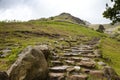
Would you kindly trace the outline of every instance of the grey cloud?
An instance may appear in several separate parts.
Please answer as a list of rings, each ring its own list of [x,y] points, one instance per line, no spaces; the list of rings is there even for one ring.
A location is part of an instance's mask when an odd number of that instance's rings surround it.
[[[0,0],[0,9],[5,9],[13,7],[21,3],[22,3],[23,0]]]
[[[7,9],[21,5],[30,5],[36,1],[37,0],[0,0],[0,9]]]

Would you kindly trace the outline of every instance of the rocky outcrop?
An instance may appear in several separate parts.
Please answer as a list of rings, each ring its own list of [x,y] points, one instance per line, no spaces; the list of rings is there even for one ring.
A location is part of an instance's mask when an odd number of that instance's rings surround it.
[[[39,45],[41,46],[28,47],[21,53],[16,61],[7,72],[10,78],[10,80],[46,80],[48,72],[48,66],[46,58],[48,58],[48,56],[50,53],[48,47],[45,45]]]

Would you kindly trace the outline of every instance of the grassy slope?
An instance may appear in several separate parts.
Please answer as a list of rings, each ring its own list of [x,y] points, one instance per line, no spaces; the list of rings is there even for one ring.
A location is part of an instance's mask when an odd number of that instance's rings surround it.
[[[11,63],[15,60],[19,52],[24,48],[29,45],[30,45],[45,43],[49,42],[52,43],[57,40],[58,40],[58,38],[50,37],[51,36],[55,34],[60,35],[60,37],[68,37],[70,36],[75,37],[77,35],[82,35],[91,37],[95,36],[99,37],[100,36],[104,36],[103,34],[99,33],[84,27],[79,25],[65,22],[46,21],[40,22],[42,21],[34,21],[30,22],[21,22],[23,23],[19,22],[15,23],[16,22],[11,23],[7,23],[1,22],[0,25],[0,49],[8,48],[12,48],[12,52],[11,55],[5,58],[0,59],[0,64],[3,64],[1,65],[0,66],[0,70],[6,70]]]
[[[101,40],[101,48],[103,52],[103,56],[104,56],[104,58],[108,58],[108,60],[106,60],[107,63],[110,64],[116,71],[120,75],[120,42],[117,41],[112,39],[109,39],[109,38],[103,39]],[[110,60],[109,60],[110,59]]]
[[[12,52],[11,55],[5,58],[0,59],[0,64],[3,64],[1,65],[0,66],[0,70],[6,70],[11,63],[15,60],[19,52],[24,48],[29,45],[33,45],[39,43],[45,43],[47,42],[54,43],[54,41],[58,40],[58,38],[50,37],[50,36],[54,34],[61,35],[58,37],[68,37],[70,36],[75,37],[77,35],[82,35],[90,37],[102,37],[107,35],[100,33],[99,33],[90,29],[79,25],[66,22],[47,21],[46,21],[30,21],[32,22],[28,22],[18,23],[20,22],[14,23],[16,22],[10,23],[0,23],[0,48],[4,48],[8,47],[12,48]],[[104,57],[110,57],[113,63],[114,64],[110,63],[110,65],[112,65],[120,75],[120,68],[119,70],[120,65],[119,64],[120,60],[119,55],[120,57],[120,52],[119,45],[120,43],[114,40],[108,39],[109,38],[105,39],[103,38],[101,45],[102,47]],[[24,33],[24,32],[28,32],[29,33]]]

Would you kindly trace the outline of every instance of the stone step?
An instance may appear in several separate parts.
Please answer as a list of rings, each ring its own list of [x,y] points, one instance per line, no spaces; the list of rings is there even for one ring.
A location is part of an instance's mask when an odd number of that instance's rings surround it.
[[[91,59],[87,57],[83,57],[82,56],[81,61],[87,61],[85,62],[91,61]]]
[[[64,53],[64,57],[76,57],[80,56],[80,54],[74,53]]]
[[[93,53],[94,50],[80,50],[81,54],[84,54]]]
[[[75,71],[75,68],[73,67],[69,67],[68,69],[67,67],[67,72],[68,74]]]
[[[83,54],[80,56],[85,57],[92,58],[96,58],[96,55],[90,53],[88,54]]]
[[[51,61],[52,65],[57,66],[62,66],[64,64],[60,61]]]
[[[81,70],[80,72],[81,68],[80,66],[73,66],[67,69],[67,76],[70,75],[80,74]]]
[[[71,57],[71,60],[74,60],[76,62],[80,62],[82,59],[79,57]]]
[[[47,80],[65,80],[65,73],[49,73],[49,79]]]
[[[50,72],[61,73],[65,73],[67,69],[67,68],[71,67],[69,66],[63,65],[65,66],[57,66],[49,68]]]
[[[69,60],[64,60],[65,63],[69,65],[74,65],[75,63],[75,61]]]
[[[80,62],[81,60],[81,58],[76,56],[77,57],[60,57],[60,60],[71,60],[76,62]]]
[[[84,74],[79,74],[81,75],[73,75],[69,76],[67,80],[87,80],[88,78],[88,76]]]
[[[87,61],[81,61],[80,63],[76,63],[76,65],[87,68],[92,69],[94,69],[96,67],[96,63],[94,61],[90,61],[86,62]]]

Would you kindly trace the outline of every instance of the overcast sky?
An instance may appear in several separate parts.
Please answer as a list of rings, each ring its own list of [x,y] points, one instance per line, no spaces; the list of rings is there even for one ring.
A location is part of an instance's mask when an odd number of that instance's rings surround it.
[[[111,1],[109,0],[0,0],[0,20],[20,20],[24,21],[32,19],[37,19],[43,17],[48,17],[57,15],[63,12],[66,12],[72,14],[72,15],[80,18],[90,22],[91,23],[95,24],[100,23],[109,23],[110,21],[104,18],[103,18],[102,14],[105,9],[105,5]]]

